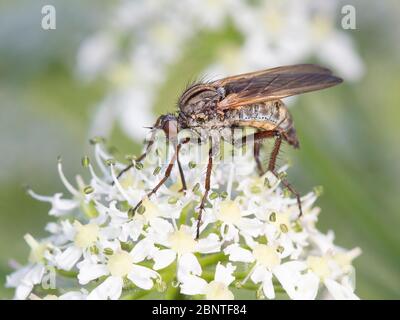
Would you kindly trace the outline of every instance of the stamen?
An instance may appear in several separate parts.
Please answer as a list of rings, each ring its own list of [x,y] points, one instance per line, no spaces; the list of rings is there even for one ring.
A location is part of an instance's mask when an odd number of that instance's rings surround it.
[[[46,196],[40,195],[36,193],[31,189],[28,189],[27,192],[31,197],[37,200],[44,202],[50,202],[50,204],[53,200],[53,197],[49,196]]]
[[[71,194],[75,196],[79,196],[79,191],[74,188],[69,182],[66,178],[64,174],[62,169],[62,165],[61,158],[59,158],[58,163],[58,172],[61,180],[66,188]]]
[[[105,160],[110,158],[110,156],[105,156],[102,160],[102,155],[103,153],[99,144],[96,144],[95,147],[95,157],[96,161],[104,176],[109,176],[109,173],[104,163],[103,164],[103,159]]]
[[[112,179],[113,179],[114,183],[118,190],[125,199],[131,206],[132,204],[130,200],[130,199],[116,177],[114,170],[114,165],[111,164],[110,167]]]
[[[93,167],[90,163],[88,166],[88,167],[92,177],[96,182],[97,183],[102,186],[106,188],[110,188],[110,185],[106,183],[98,177],[94,171]]]

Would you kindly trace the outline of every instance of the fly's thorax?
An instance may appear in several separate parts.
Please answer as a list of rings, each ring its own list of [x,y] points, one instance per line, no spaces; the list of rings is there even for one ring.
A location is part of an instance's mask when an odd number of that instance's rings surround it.
[[[203,121],[207,121],[215,115],[216,111],[216,106],[217,102],[221,100],[225,96],[225,91],[218,90],[221,89],[211,85],[205,84],[195,84],[187,89],[180,98],[178,103],[180,112],[184,113],[187,118],[191,118],[194,120]]]
[[[179,114],[179,121],[181,128],[187,128],[194,129],[199,128],[203,129],[207,131],[224,127],[230,126],[234,123],[222,114],[222,115],[216,112],[211,112],[206,115],[202,114],[187,114],[181,111]]]

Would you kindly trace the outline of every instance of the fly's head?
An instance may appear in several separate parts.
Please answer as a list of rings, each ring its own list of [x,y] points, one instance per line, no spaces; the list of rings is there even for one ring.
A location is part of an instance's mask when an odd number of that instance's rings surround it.
[[[154,129],[156,129],[163,130],[168,140],[176,139],[178,134],[179,128],[178,120],[176,116],[172,114],[167,114],[159,117],[156,122],[153,128]]]

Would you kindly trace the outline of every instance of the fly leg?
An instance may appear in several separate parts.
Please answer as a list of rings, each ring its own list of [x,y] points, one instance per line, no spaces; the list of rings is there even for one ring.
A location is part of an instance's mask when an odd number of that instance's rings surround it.
[[[136,160],[136,162],[140,162],[144,160],[148,154],[152,145],[154,144],[155,140],[155,139],[154,135],[152,135],[146,146],[146,148],[143,154],[139,156]],[[132,163],[130,164],[120,171],[116,178],[118,179],[120,178],[135,165]],[[112,185],[114,185],[114,182],[112,182]]]
[[[249,143],[253,142],[254,144],[259,143],[261,144],[262,140],[275,137],[277,135],[277,131],[272,130],[268,130],[266,131],[260,131],[253,134],[250,134],[241,138],[239,141],[235,141],[235,146],[239,147]]]
[[[202,215],[210,188],[211,180],[211,176],[213,161],[213,147],[211,146],[209,150],[208,162],[207,166],[205,184],[205,191],[202,197],[201,202],[199,209],[199,213],[198,215],[197,222],[196,241],[199,237],[200,233],[200,227],[201,223]]]
[[[148,142],[146,146],[145,152],[136,159],[136,162],[140,162],[144,160],[148,154],[150,150],[152,145],[154,144],[155,140],[154,134],[153,134]],[[177,162],[182,185],[182,188],[178,191],[180,192],[188,189],[187,188],[187,187],[181,163],[179,159],[179,155],[177,155]],[[121,170],[117,176],[117,180],[134,166],[134,163],[132,163],[126,167],[122,170]],[[114,182],[112,182],[112,185],[114,185]]]
[[[240,145],[241,146],[248,143],[253,142],[254,144],[253,153],[257,166],[257,171],[258,171],[260,176],[261,176],[266,172],[263,170],[262,163],[260,157],[260,152],[262,140],[273,137],[276,135],[276,131],[260,131],[253,134],[252,134],[242,137],[241,141],[239,143],[235,143],[236,145]]]
[[[276,136],[276,137],[273,149],[271,153],[268,168],[269,172],[270,171],[279,179],[280,179],[282,184],[291,192],[295,195],[297,202],[299,210],[299,218],[303,214],[302,210],[302,206],[301,202],[300,195],[297,191],[286,179],[282,178],[281,179],[275,169],[277,159],[280,149],[282,142],[282,138],[279,133]]]
[[[273,149],[270,156],[268,167],[268,171],[270,171],[279,179],[280,179],[282,184],[291,192],[295,195],[297,202],[299,210],[299,216],[302,216],[303,212],[302,211],[302,206],[301,202],[300,195],[294,187],[284,178],[280,178],[276,170],[276,165],[277,159],[280,149],[282,142],[282,138],[278,131],[273,130],[268,131],[261,131],[254,134],[243,137],[240,142],[234,144],[241,145],[246,144],[250,142],[254,142],[255,151],[254,153],[256,162],[258,162],[256,152],[257,144],[261,143],[263,139],[276,137]]]
[[[255,141],[254,144],[254,149],[253,153],[256,163],[258,172],[261,177],[264,173],[263,166],[262,168],[262,163],[260,159],[260,155],[261,143],[260,141]]]
[[[181,142],[177,144],[176,149],[176,150],[169,163],[165,172],[164,176],[154,188],[148,193],[147,192],[146,198],[150,198],[153,194],[155,194],[160,187],[166,182],[170,175],[172,171],[174,165],[177,160],[178,156],[178,155],[183,144],[189,142],[189,138],[186,138]],[[133,209],[134,213],[142,204],[144,199],[143,199],[138,202],[138,203]]]
[[[177,163],[181,180],[182,186],[182,187],[179,191],[179,192],[183,192],[183,191],[187,190],[187,185],[185,179],[184,174],[181,163],[179,159],[179,154],[177,154]]]

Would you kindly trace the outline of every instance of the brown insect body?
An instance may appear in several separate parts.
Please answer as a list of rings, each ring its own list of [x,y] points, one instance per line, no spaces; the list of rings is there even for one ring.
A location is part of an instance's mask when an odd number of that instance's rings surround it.
[[[227,111],[226,117],[232,122],[232,125],[242,127],[250,127],[265,131],[277,131],[291,145],[298,148],[299,144],[291,115],[285,104],[279,100],[271,101],[255,104],[241,108]]]
[[[252,127],[258,130],[253,136],[254,146],[254,155],[259,171],[263,172],[260,156],[260,144],[263,139],[274,138],[275,142],[267,169],[278,177],[275,167],[278,154],[283,140],[287,141],[293,147],[298,148],[299,144],[291,114],[281,99],[302,93],[324,89],[338,84],[343,81],[332,74],[330,70],[316,65],[301,64],[297,65],[279,67],[225,78],[213,82],[196,84],[188,88],[181,96],[178,103],[179,111],[178,115],[169,114],[161,116],[153,127],[155,129],[162,129],[166,134],[168,139],[176,140],[176,153],[168,165],[164,178],[159,183],[148,195],[150,197],[168,179],[175,161],[178,165],[183,187],[186,188],[182,167],[179,160],[179,152],[183,144],[189,142],[188,138],[177,143],[178,132],[183,129],[189,129],[197,133],[202,142],[214,137],[213,145],[222,138],[226,139],[226,132],[235,127]],[[215,145],[210,148],[205,183],[205,191],[200,203],[197,230],[197,239],[199,236],[201,217],[210,188],[211,172]],[[281,178],[282,184],[296,195],[300,214],[302,214],[300,195],[286,180]],[[138,160],[143,160],[155,140],[150,140],[145,152]],[[132,165],[120,172],[118,177],[133,166]],[[248,139],[242,139],[245,144]],[[141,200],[135,208],[141,205]]]
[[[180,113],[178,120],[180,128],[189,128],[200,133],[205,131],[206,133],[218,129],[237,127],[250,127],[262,130],[270,131],[275,130],[279,132],[289,144],[298,149],[299,144],[291,114],[285,104],[279,100],[274,101],[269,101],[245,106],[241,108],[229,109],[220,113],[216,112],[216,103],[214,100],[212,105],[202,105],[200,108],[197,104],[189,106],[190,114]],[[198,113],[192,113],[195,109]],[[201,132],[196,129],[201,128]],[[204,98],[200,101],[204,102]]]

